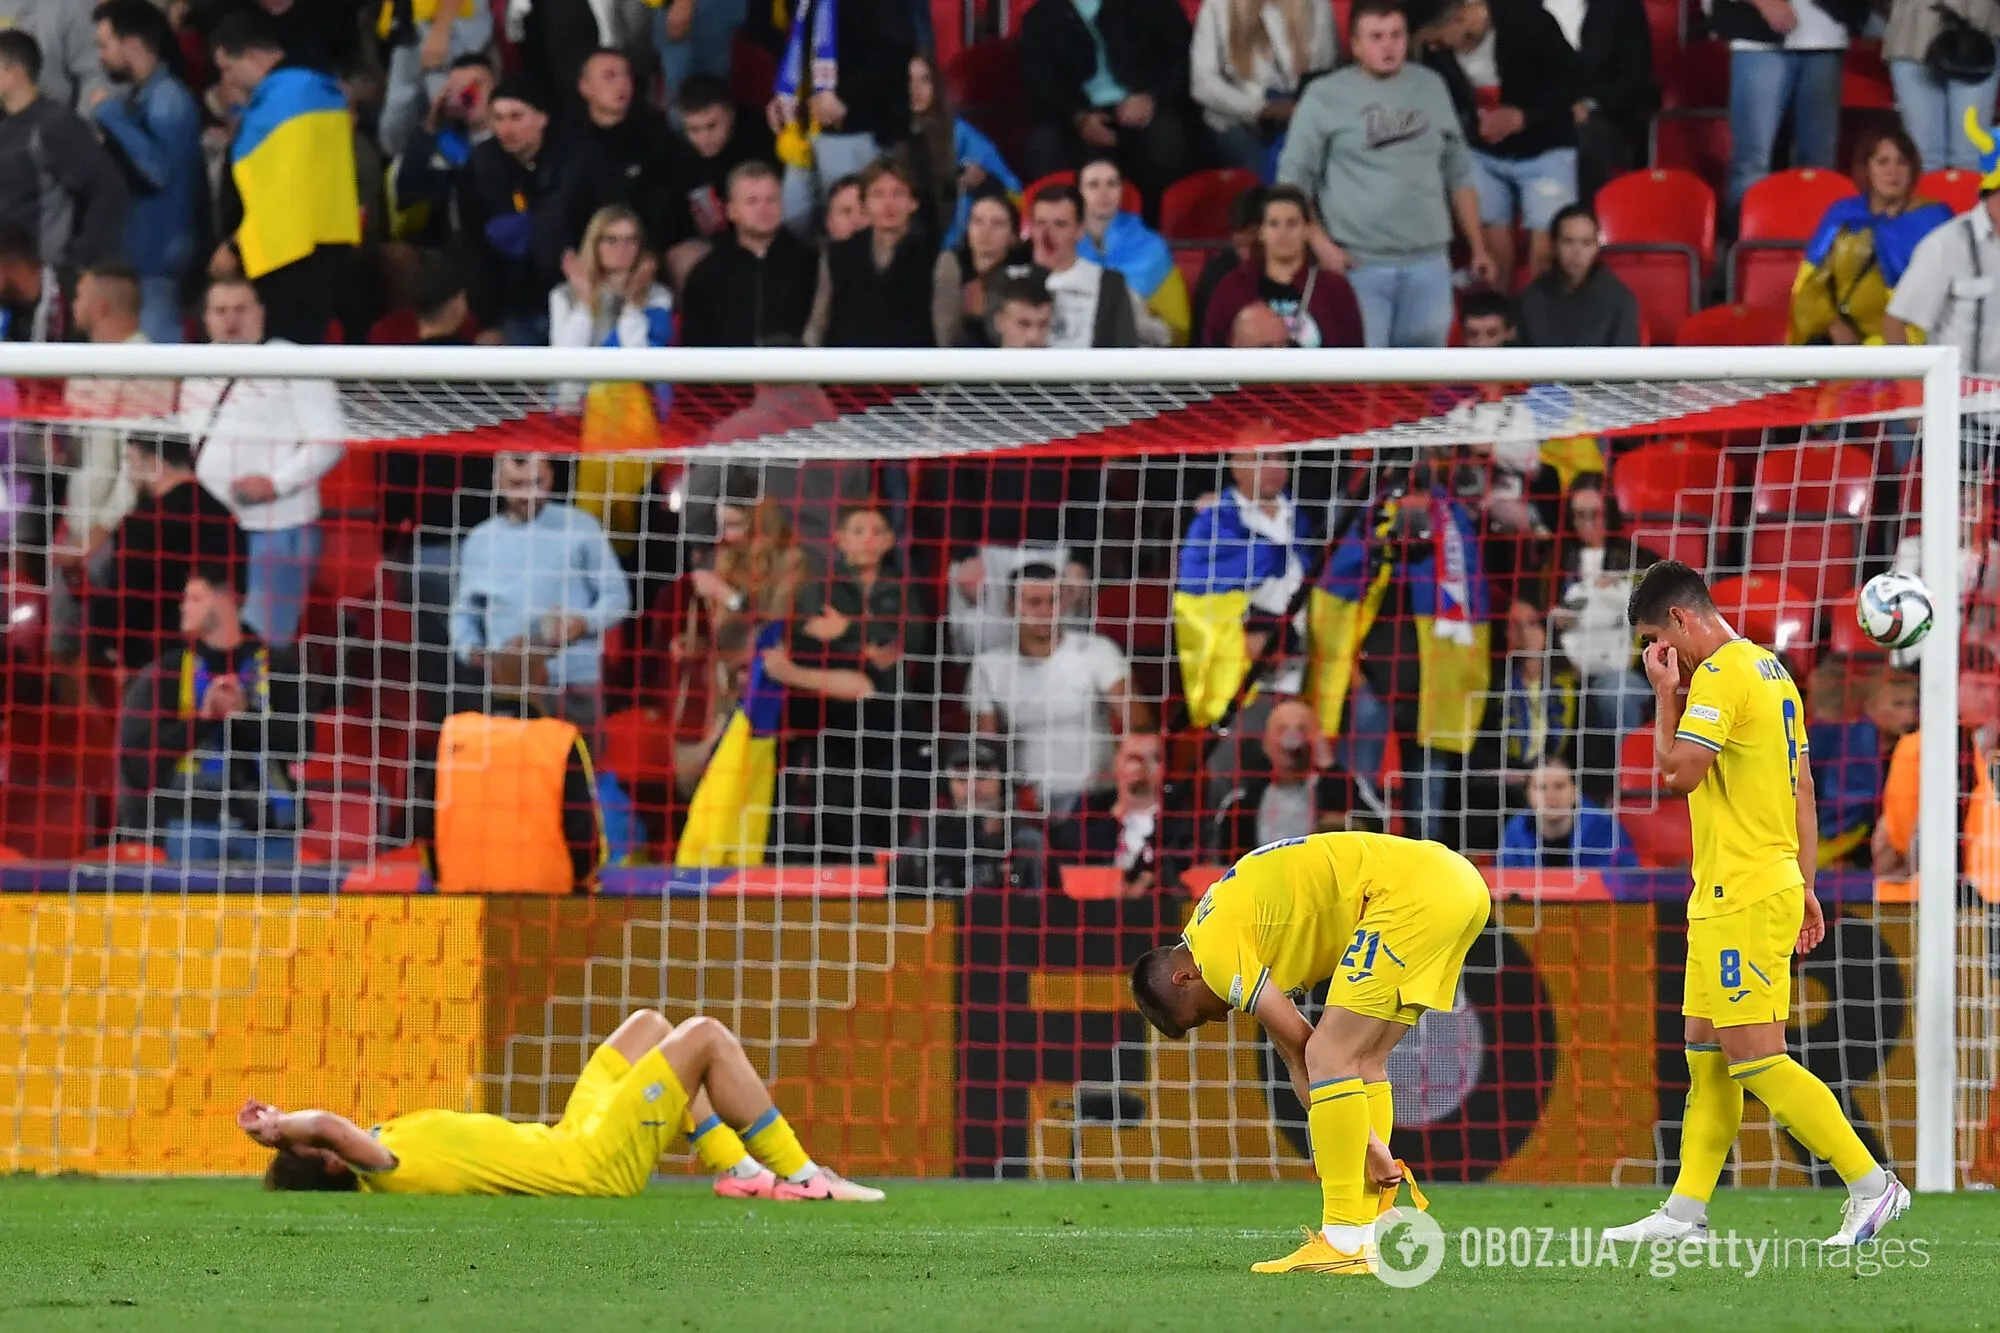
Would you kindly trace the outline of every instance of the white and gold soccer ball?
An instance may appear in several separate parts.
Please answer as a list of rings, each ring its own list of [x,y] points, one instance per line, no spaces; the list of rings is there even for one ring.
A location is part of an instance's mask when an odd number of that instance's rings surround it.
[[[1859,627],[1871,641],[1894,652],[1912,649],[1927,635],[1933,625],[1934,607],[1932,595],[1920,579],[1911,574],[1883,573],[1869,580],[1857,595],[1856,614]]]

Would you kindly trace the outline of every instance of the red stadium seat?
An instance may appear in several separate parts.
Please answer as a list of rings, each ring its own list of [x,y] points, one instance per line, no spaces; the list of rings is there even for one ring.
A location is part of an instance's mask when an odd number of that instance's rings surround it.
[[[1861,628],[1851,606],[1836,606],[1829,608],[1830,626],[1830,651],[1844,657],[1864,657],[1883,658],[1887,656],[1886,650],[1867,637]]]
[[[1726,42],[1710,39],[1686,45],[1665,60],[1655,51],[1655,66],[1663,71],[1660,82],[1662,106],[1670,110],[1698,109],[1719,111],[1729,104],[1730,56]]]
[[[1727,281],[1728,302],[1768,308],[1782,306],[1788,309],[1800,266],[1805,256],[1805,247],[1791,242],[1766,241],[1762,242],[1741,242],[1732,250]]]
[[[1163,657],[1166,651],[1167,628],[1172,619],[1172,588],[1166,582],[1144,580],[1130,583],[1115,581],[1100,584],[1096,590],[1096,631],[1124,646],[1129,656]]]
[[[1799,679],[1807,673],[1816,649],[1817,602],[1798,585],[1773,575],[1753,573],[1723,580],[1711,586],[1711,595],[1719,611],[1741,635],[1787,659]]]
[[[1782,345],[1786,340],[1789,322],[1789,310],[1782,306],[1753,306],[1740,303],[1713,307],[1698,313],[1682,324],[1676,342],[1682,346],[1759,346]]]
[[[1673,246],[1628,248],[1608,246],[1601,251],[1602,263],[1630,289],[1639,303],[1645,327],[1655,344],[1672,344],[1684,322],[1697,304],[1699,276],[1697,259],[1691,249]]]
[[[1024,237],[1027,233],[1028,217],[1035,200],[1043,190],[1058,185],[1075,185],[1076,173],[1072,171],[1062,171],[1049,174],[1027,185],[1023,192],[1021,203]],[[1143,204],[1139,189],[1127,178],[1123,183],[1121,206],[1123,211],[1135,213],[1142,211]]]
[[[729,83],[732,100],[741,108],[756,108],[755,113],[760,115],[774,93],[778,63],[771,54],[747,36],[738,33],[732,43]]]
[[[1159,216],[1161,233],[1169,242],[1224,241],[1232,238],[1232,209],[1237,198],[1260,183],[1258,173],[1240,168],[1220,168],[1198,172],[1171,185],[1162,193]]]
[[[1198,287],[1200,276],[1208,263],[1209,257],[1216,251],[1207,247],[1176,246],[1173,250],[1173,258],[1180,275],[1191,298]],[[1199,339],[1200,331],[1195,330],[1195,337]]]
[[[1619,746],[1617,818],[1643,864],[1660,869],[1687,864],[1692,850],[1687,801],[1668,792],[1660,783],[1653,732],[1650,728],[1625,734]]]
[[[1844,59],[1841,104],[1844,109],[1894,111],[1896,104],[1892,83],[1882,53],[1881,40],[1872,38],[1857,38],[1849,43]]]
[[[1789,298],[1792,281],[1804,253],[1804,242],[1808,241],[1829,207],[1857,192],[1852,180],[1829,170],[1801,168],[1770,175],[1752,185],[1745,194],[1740,213],[1739,240],[1731,255],[1729,278],[1730,300],[1765,305]]]
[[[1917,197],[1947,204],[1954,214],[1970,211],[1979,200],[1981,177],[1979,172],[1960,168],[1940,168],[1928,172],[1918,181]]]
[[[1716,234],[1716,201],[1714,193],[1704,181],[1685,171],[1657,168],[1624,174],[1605,185],[1595,200],[1605,245],[1676,245],[1691,248],[1705,268],[1714,261]]]
[[[1801,168],[1772,174],[1753,184],[1745,193],[1741,207],[1739,233],[1741,240],[1809,240],[1827,210],[1834,204],[1858,193],[1851,179],[1829,170]]]
[[[1615,497],[1639,543],[1666,557],[1680,559],[1700,569],[1708,565],[1712,535],[1727,524],[1729,497],[1727,464],[1721,448],[1687,439],[1647,444],[1618,458],[1612,466],[1611,481]]]
[[[1677,0],[1661,3],[1657,0],[1649,0],[1645,7],[1650,43],[1651,65],[1656,83],[1664,85],[1670,78],[1682,54],[1682,12]]]
[[[1780,574],[1822,604],[1847,596],[1856,585],[1856,568],[1870,513],[1875,478],[1868,453],[1858,447],[1809,442],[1766,450],[1759,454],[1752,483],[1752,514],[1748,566],[1751,571]]]
[[[299,858],[305,862],[360,862],[370,860],[375,850],[378,818],[376,794],[371,790],[341,790],[329,791],[309,789],[305,794],[307,823],[299,838]]]
[[[991,138],[1007,162],[1020,162],[1020,151],[1027,129],[1025,108],[1021,100],[1021,72],[1017,40],[1002,38],[976,42],[942,65],[944,77],[952,104],[962,117]]]
[[[1715,192],[1724,186],[1731,150],[1732,136],[1725,111],[1710,109],[1665,110],[1654,119],[1650,134],[1650,159],[1652,167],[1687,171],[1704,181]]]
[[[0,788],[0,841],[35,860],[73,860],[81,857],[92,841],[92,795],[76,786],[24,786],[11,781]]]

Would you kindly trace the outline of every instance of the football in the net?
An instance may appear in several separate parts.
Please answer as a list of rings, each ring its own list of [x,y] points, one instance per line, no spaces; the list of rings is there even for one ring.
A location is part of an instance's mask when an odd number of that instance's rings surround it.
[[[1884,573],[1869,580],[1859,592],[1856,604],[1857,621],[1864,634],[1875,643],[1891,650],[1901,650],[1913,647],[1927,635],[1933,623],[1933,599],[1923,582],[1912,574]]]

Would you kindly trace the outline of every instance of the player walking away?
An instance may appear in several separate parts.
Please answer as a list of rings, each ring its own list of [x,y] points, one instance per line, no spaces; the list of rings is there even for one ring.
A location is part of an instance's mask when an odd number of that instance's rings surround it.
[[[1131,978],[1136,1004],[1152,1026],[1170,1038],[1239,1010],[1258,1018],[1283,1056],[1300,1102],[1308,1107],[1310,1148],[1323,1193],[1323,1226],[1290,1256],[1252,1266],[1259,1273],[1371,1274],[1375,1271],[1374,1221],[1405,1175],[1385,1146],[1393,1127],[1393,1100],[1386,1057],[1425,1010],[1452,1008],[1465,956],[1488,920],[1491,894],[1476,868],[1442,845],[1368,833],[1329,833],[1279,841],[1247,854],[1204,894],[1180,943],[1152,950],[1137,961]],[[1317,1025],[1307,1023],[1290,994],[1329,980],[1327,1004]]]
[[[588,1060],[557,1124],[518,1123],[496,1116],[429,1109],[398,1116],[367,1132],[338,1114],[318,1110],[287,1113],[251,1099],[237,1113],[237,1122],[258,1144],[278,1150],[265,1174],[266,1189],[451,1195],[630,1196],[643,1191],[659,1157],[685,1132],[706,1166],[720,1173],[714,1188],[720,1197],[875,1202],[885,1195],[814,1163],[772,1101],[734,1034],[713,1018],[697,1017],[676,1027],[657,1011],[641,1010],[628,1017]]]
[[[1775,655],[1739,637],[1720,616],[1700,575],[1678,560],[1654,564],[1631,595],[1627,618],[1642,640],[1644,667],[1659,701],[1654,746],[1666,787],[1689,798],[1693,840],[1693,890],[1689,901],[1684,1013],[1690,1085],[1684,1117],[1680,1170],[1671,1197],[1656,1213],[1605,1234],[1616,1242],[1673,1241],[1707,1236],[1706,1208],[1741,1123],[1744,1092],[1754,1093],[1801,1144],[1834,1167],[1850,1189],[1838,1231],[1824,1243],[1848,1247],[1874,1237],[1909,1206],[1911,1196],[1894,1175],[1875,1162],[1828,1087],[1786,1053],[1785,1026],[1790,1010],[1792,953],[1810,951],[1826,934],[1813,889],[1817,857],[1817,827],[1803,707],[1793,681]]]

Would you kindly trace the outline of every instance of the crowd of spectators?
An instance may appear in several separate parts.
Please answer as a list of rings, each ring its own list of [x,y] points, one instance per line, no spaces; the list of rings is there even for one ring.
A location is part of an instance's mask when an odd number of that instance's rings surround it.
[[[83,22],[38,5],[0,34],[0,339],[603,347],[1635,347],[1651,336],[1639,301],[1602,260],[1595,192],[1643,159],[1657,98],[1642,0],[1352,0],[1202,0],[1036,0],[1018,20],[1020,136],[984,133],[952,98],[926,11],[901,0],[810,0],[755,15],[737,0],[634,6],[474,0],[102,0]],[[719,470],[714,477],[602,456],[650,443],[674,408],[672,385],[557,385],[550,406],[580,421],[581,458],[389,453],[374,515],[409,606],[419,719],[525,697],[592,736],[663,689],[671,702],[671,774],[651,841],[664,846],[756,665],[787,697],[775,854],[846,857],[898,851],[940,885],[1041,887],[1067,863],[1111,864],[1132,893],[1165,884],[1161,853],[1221,857],[1318,827],[1395,827],[1541,866],[1631,864],[1617,818],[1619,744],[1651,715],[1621,612],[1632,577],[1650,558],[1617,514],[1610,444],[1548,440],[1498,392],[1466,394],[1450,411],[1475,444],[1395,460],[1056,462]],[[237,723],[307,699],[296,646],[322,568],[324,483],[351,433],[330,383],[217,379],[71,385],[77,415],[172,420],[168,432],[80,428],[51,442],[15,534],[41,562],[61,651],[108,676],[127,703],[124,828],[218,855],[301,827],[283,780],[258,809],[202,796],[210,769],[157,757],[216,748],[277,774],[311,744],[301,729]],[[1858,194],[1827,210],[1792,292],[1792,341],[1954,341],[1979,373],[2000,373],[2000,303],[1968,295],[2000,262],[1992,206],[1953,216],[1916,187],[1926,165],[1983,165],[1994,84],[1947,75],[1926,57],[1948,9],[1894,0],[1883,42],[1904,123],[1864,134],[1850,163]],[[1709,26],[1732,47],[1725,219],[1770,167],[1784,120],[1791,164],[1833,166],[1842,52],[1869,20],[1831,0],[1719,0]],[[1855,811],[1879,797],[1899,727],[1894,674],[1869,698],[1840,689],[1827,751],[1862,770],[1822,790]],[[1226,235],[1194,253],[1162,231],[1162,196],[1194,170],[1244,170]],[[1130,579],[1175,587],[1173,662],[1097,630],[1097,591]],[[763,388],[715,441],[830,416],[815,388]],[[1229,716],[1237,730],[1197,759],[1211,788],[1188,800],[1178,738]],[[755,50],[778,71],[769,97],[738,101]],[[631,665],[631,642],[672,664],[652,679]]]

